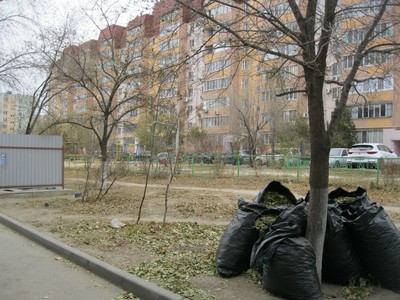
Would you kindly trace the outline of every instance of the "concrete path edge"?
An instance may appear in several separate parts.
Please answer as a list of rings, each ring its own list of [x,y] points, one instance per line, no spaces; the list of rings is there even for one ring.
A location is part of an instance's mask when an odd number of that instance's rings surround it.
[[[28,226],[21,223],[1,213],[0,214],[0,223],[15,231],[55,253],[95,274],[100,277],[120,287],[127,292],[131,292],[138,298],[148,300],[181,300],[184,299],[180,296],[160,287],[153,283],[133,275],[91,256],[81,251],[67,245]]]

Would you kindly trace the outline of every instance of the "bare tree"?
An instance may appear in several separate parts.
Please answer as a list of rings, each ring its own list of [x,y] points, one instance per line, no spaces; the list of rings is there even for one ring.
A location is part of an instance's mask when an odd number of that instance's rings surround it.
[[[344,109],[352,89],[359,90],[356,83],[371,80],[384,79],[385,75],[382,71],[368,74],[368,79],[362,79],[363,60],[375,54],[386,56],[397,51],[398,45],[391,36],[386,35],[386,28],[393,28],[398,23],[397,2],[386,0],[346,5],[336,1],[300,1],[290,0],[281,3],[257,1],[233,1],[228,3],[220,0],[208,0],[202,9],[196,9],[188,2],[177,0],[181,4],[190,8],[208,21],[221,27],[230,34],[231,43],[241,48],[253,49],[263,54],[272,67],[282,68],[291,64],[297,65],[301,70],[302,79],[292,92],[299,92],[307,94],[310,132],[311,161],[310,178],[310,195],[309,216],[307,224],[307,237],[316,252],[318,273],[321,274],[323,244],[326,226],[329,168],[328,164],[330,141],[338,125],[338,120]],[[338,53],[352,55],[353,59],[346,72],[341,73],[343,80],[331,80],[326,76],[330,55],[329,49],[342,46]],[[340,97],[328,126],[324,111],[324,87],[327,82],[341,87]],[[228,7],[233,16],[228,25],[221,20],[215,8],[220,6]],[[360,34],[354,40],[342,42],[354,25]],[[359,25],[350,24],[346,21],[350,17],[355,18],[359,21]],[[375,65],[385,65],[381,62],[375,61]]]
[[[126,41],[126,31],[124,27],[111,25],[101,31],[99,41],[91,40],[79,46],[72,46],[64,51],[63,58],[54,65],[55,70],[62,79],[59,84],[63,85],[72,86],[62,99],[75,112],[67,117],[65,121],[91,131],[97,138],[101,154],[101,179],[99,196],[101,194],[107,179],[107,165],[109,158],[109,144],[114,135],[117,128],[131,112],[144,106],[148,98],[147,90],[150,83],[146,78],[148,71],[153,67],[137,63],[136,59],[141,53],[145,53],[144,49],[149,43],[143,40]]]
[[[22,38],[21,32],[27,30],[27,28],[36,28],[34,20],[32,19],[23,12],[23,5],[18,1],[14,1],[11,3],[2,3],[0,13],[0,29],[2,33],[2,37],[0,41],[0,83],[11,88],[18,86],[20,83],[20,77],[21,71],[28,69],[30,67],[25,58],[31,54],[31,52],[26,50],[21,47],[20,48],[16,47],[18,44],[17,38]],[[35,31],[31,29],[30,32],[35,35]]]
[[[69,85],[59,85],[59,74],[53,66],[60,60],[64,49],[69,46],[75,37],[75,33],[67,21],[62,27],[40,28],[41,32],[37,41],[28,43],[31,54],[26,57],[26,64],[30,68],[26,70],[34,77],[34,73],[37,78],[32,78],[32,85],[36,84],[29,110],[29,116],[26,125],[25,134],[31,134],[34,130],[39,120],[44,113],[48,116],[48,120],[52,119],[52,121],[47,123],[47,126],[35,131],[41,134],[50,128],[59,124],[62,124],[62,120],[58,119],[52,108],[52,103],[55,99],[68,90]]]

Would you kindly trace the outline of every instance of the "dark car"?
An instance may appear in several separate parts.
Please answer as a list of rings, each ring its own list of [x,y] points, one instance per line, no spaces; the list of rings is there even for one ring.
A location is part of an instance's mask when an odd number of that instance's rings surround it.
[[[236,154],[226,154],[226,162],[227,164],[238,165],[236,164],[245,165],[250,164],[251,160],[251,156],[249,152],[250,151],[244,151],[244,150]]]

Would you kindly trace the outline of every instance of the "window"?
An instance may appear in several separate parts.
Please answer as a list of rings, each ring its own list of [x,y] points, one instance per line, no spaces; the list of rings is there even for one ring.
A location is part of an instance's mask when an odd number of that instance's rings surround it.
[[[176,9],[168,13],[161,16],[160,18],[161,22],[171,22],[176,20],[180,15],[180,10],[178,9]]]
[[[298,75],[298,66],[294,65],[290,66],[287,66],[282,68],[282,73],[284,78],[297,77]]]
[[[230,42],[226,41],[221,41],[213,45],[213,51],[216,53],[228,50],[230,49]]]
[[[138,124],[124,124],[124,131],[127,132],[132,132],[136,130],[138,126]]]
[[[231,27],[232,24],[228,22],[223,22],[222,26],[217,24],[212,26],[210,34],[214,33],[226,33],[229,31],[225,28],[227,28]]]
[[[243,30],[247,31],[248,29],[249,31],[250,27],[249,23],[245,22],[244,24],[243,22]]]
[[[365,37],[365,34],[369,28],[363,27],[359,27],[361,28],[355,28],[347,31],[344,36],[343,39],[344,43],[358,43],[362,41]],[[389,22],[384,23],[378,24],[374,31],[374,35],[377,37],[381,37],[392,36],[393,34],[393,24]]]
[[[295,91],[295,89],[293,88],[288,88],[283,90],[283,93],[288,93],[284,95],[281,98],[285,100],[293,100],[298,98],[298,93],[293,91]]]
[[[229,60],[227,59],[220,59],[222,60],[213,61],[205,65],[206,67],[206,71],[209,72],[214,72],[219,71],[224,69],[228,66],[229,62]]]
[[[362,41],[364,39],[365,35],[366,28],[360,27],[362,28],[355,28],[350,30],[346,32],[343,38],[344,43],[349,43],[347,44],[354,43],[358,43]]]
[[[341,89],[343,88],[339,87],[334,87],[336,88],[332,88],[332,97],[334,98],[338,98],[340,97]]]
[[[207,108],[211,108],[226,107],[228,103],[228,98],[224,97],[220,97],[216,98],[204,100],[203,105],[203,107],[207,109]]]
[[[249,68],[249,60],[246,59],[242,61],[242,69],[244,70],[248,70]]]
[[[354,85],[350,90],[350,94],[362,93],[375,92],[388,90],[392,90],[394,85],[393,78],[392,76],[387,76],[383,78],[376,78],[366,79],[365,81],[361,82],[354,83]]]
[[[229,86],[230,82],[230,77],[224,77],[226,78],[222,78],[211,80],[209,80],[204,83],[204,91],[208,91],[213,90],[225,88]]]
[[[272,16],[280,18],[279,17],[287,13],[292,12],[288,3],[282,3],[277,5],[276,5],[264,10],[264,15],[268,18]]]
[[[178,80],[178,74],[175,72],[160,72],[158,78],[159,83],[174,82]]]
[[[178,53],[174,55],[171,55],[164,57],[159,60],[159,66],[162,67],[173,65],[178,63],[180,58]]]
[[[161,52],[169,50],[179,46],[179,39],[173,39],[162,43],[160,47],[160,50]]]
[[[243,79],[245,80],[241,80],[241,88],[243,89],[247,89],[248,87],[248,79]]]
[[[194,40],[192,39],[190,40],[189,41],[189,46],[190,48],[194,48],[195,44]]]
[[[378,24],[375,29],[374,32],[374,33],[377,37],[381,37],[392,36],[393,34],[393,25],[391,22],[387,22],[387,23]]]
[[[220,4],[222,5],[217,5],[217,6],[213,8],[208,11],[208,15],[212,17],[216,17],[222,14],[230,13],[231,9],[231,7],[227,5],[224,5]]]
[[[168,89],[161,89],[159,93],[159,98],[170,98],[176,96],[177,96],[178,92],[177,88],[170,88]]]
[[[297,22],[293,21],[294,22],[290,22],[286,24],[287,28],[292,31],[294,31],[292,32],[298,31],[298,27]]]
[[[218,116],[214,117],[211,117],[202,119],[202,128],[213,127],[217,127],[226,126],[228,123],[228,117],[226,116]]]
[[[263,123],[268,123],[270,121],[271,117],[270,113],[265,113],[262,115],[262,119]]]
[[[138,109],[135,109],[129,112],[131,113],[129,114],[131,117],[135,117],[138,116]]]
[[[127,31],[129,32],[127,33],[132,34],[139,33],[141,30],[141,25],[133,27]]]
[[[276,91],[274,90],[271,90],[267,91],[263,91],[262,94],[262,101],[266,102],[268,101],[275,100],[276,98]]]
[[[383,130],[372,130],[370,131],[358,131],[357,134],[357,138],[358,142],[363,143],[382,143],[383,141]]]
[[[332,68],[332,76],[337,76],[341,74],[341,64],[339,63],[334,63],[331,68]]]
[[[195,24],[189,24],[188,27],[188,33],[191,34],[194,32],[195,28]]]
[[[174,32],[180,27],[180,23],[176,22],[178,23],[173,23],[166,26],[160,29],[160,36],[164,36],[170,34]]]
[[[278,51],[283,54],[285,55],[292,56],[297,54],[298,49],[297,45],[291,44],[287,44],[278,48]]]
[[[351,118],[354,119],[372,118],[376,118],[391,117],[392,115],[392,103],[385,103],[381,104],[372,104],[353,106],[349,109],[351,109]]]
[[[265,53],[264,57],[264,61],[271,60],[278,58],[279,56],[276,55],[271,53]],[[272,47],[271,51],[277,52],[278,51],[277,49],[273,49]]]
[[[378,65],[392,62],[392,54],[386,53],[375,52],[371,52],[363,58],[360,64],[362,66],[374,65]],[[349,55],[351,56],[345,56],[343,59],[343,68],[350,68],[353,66],[355,57],[354,55]]]
[[[283,120],[286,122],[293,122],[295,120],[296,114],[296,110],[287,110],[283,112]]]

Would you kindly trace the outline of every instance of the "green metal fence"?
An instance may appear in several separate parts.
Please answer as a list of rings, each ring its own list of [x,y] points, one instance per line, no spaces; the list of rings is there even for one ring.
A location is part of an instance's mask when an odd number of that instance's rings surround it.
[[[294,181],[295,182],[308,182],[309,178],[310,162],[310,156],[274,156],[264,157],[261,161],[259,156],[221,155],[217,155],[195,154],[196,155],[186,155],[178,157],[177,162],[176,175],[180,176],[205,177],[209,178],[230,177],[240,178],[251,177],[261,177],[267,180]],[[346,163],[340,164],[331,164],[329,177],[331,184],[341,184],[345,183],[363,186],[378,185],[400,185],[400,158],[394,158],[390,159],[377,159],[368,164],[362,163],[351,166]],[[132,159],[127,158],[113,161],[114,166],[119,164],[123,169],[133,173],[144,174],[149,162],[149,158],[143,159]],[[169,165],[159,162],[154,157],[151,172],[161,174],[169,174],[170,170]],[[69,157],[65,162],[65,168],[75,168],[84,165],[84,160],[72,159]],[[175,158],[171,157],[169,161],[175,161]]]

